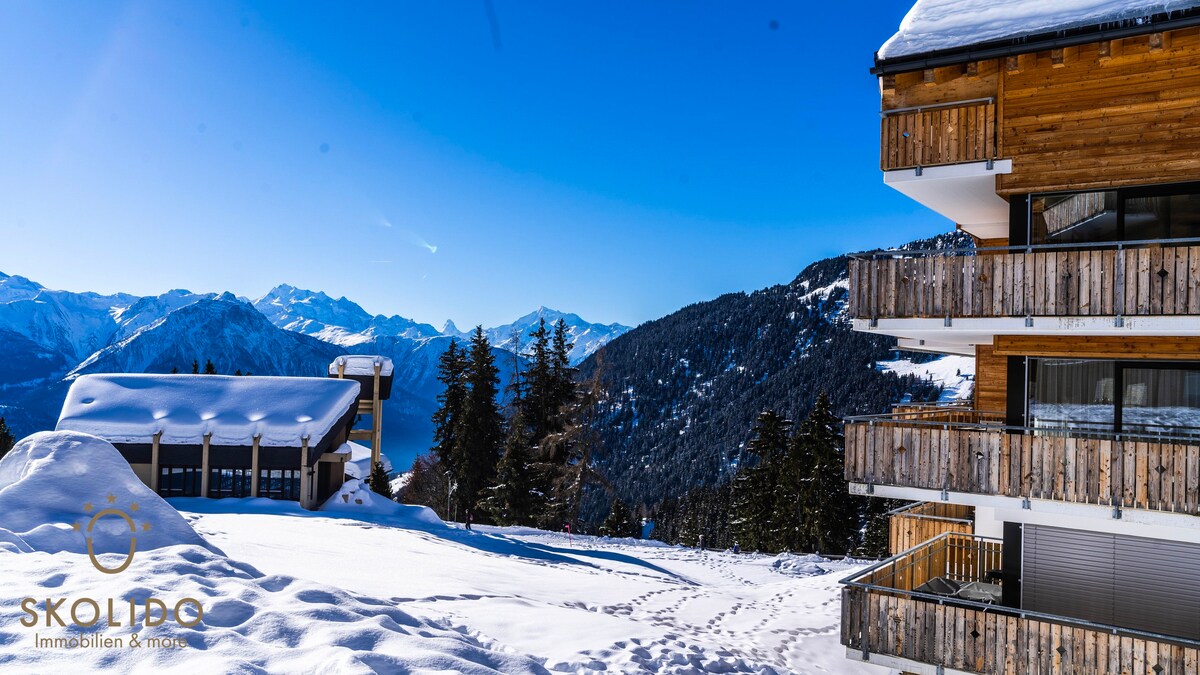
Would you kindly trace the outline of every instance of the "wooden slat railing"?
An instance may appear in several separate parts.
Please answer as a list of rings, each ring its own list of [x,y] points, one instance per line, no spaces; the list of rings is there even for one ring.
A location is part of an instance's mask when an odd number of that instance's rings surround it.
[[[997,147],[996,136],[995,103],[989,99],[882,112],[881,125],[881,169],[885,171],[899,169],[984,161],[996,158]]]
[[[977,252],[897,252],[850,259],[850,316],[860,319],[972,317],[1081,316],[1147,316],[1200,315],[1200,246],[1145,246],[1131,248],[1087,249],[1072,247],[981,249]]]
[[[956,423],[941,423],[892,417],[850,418],[845,425],[845,477],[849,482],[1073,502],[1196,515],[1200,514],[1200,443],[1129,436],[1105,438],[1049,430]]]
[[[1196,675],[1200,649],[1162,640],[1123,634],[1098,627],[1086,627],[978,608],[949,605],[899,594],[873,592],[863,588],[845,587],[842,596],[842,642],[846,647],[871,654],[882,654],[968,672],[1011,675],[1113,675],[1135,673],[1149,675]]]
[[[963,671],[993,674],[1096,674],[1195,675],[1200,661],[1200,642],[1064,617],[922,593],[912,590],[934,577],[946,577],[962,582],[983,580],[1002,565],[1000,542],[991,539],[948,533],[873,566],[843,581],[841,643],[870,661],[872,656],[881,654]]]
[[[973,523],[974,507],[964,505],[935,502],[922,502],[889,513],[889,550],[891,555],[905,551],[947,532],[970,534],[974,531]]]

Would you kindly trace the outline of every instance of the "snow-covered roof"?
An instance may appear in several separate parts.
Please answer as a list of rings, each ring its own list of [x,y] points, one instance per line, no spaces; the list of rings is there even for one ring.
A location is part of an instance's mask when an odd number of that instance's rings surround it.
[[[373,376],[375,372],[375,363],[381,364],[381,375],[388,376],[393,375],[393,364],[390,358],[377,355],[348,355],[338,357],[329,366],[329,375],[335,375],[339,373],[339,365],[345,363],[344,373],[348,375],[363,376]]]
[[[1024,0],[917,0],[901,23],[898,32],[879,49],[877,56],[880,61],[924,54],[996,41],[1070,30],[1089,26],[1138,24],[1152,16],[1200,7],[1200,0]]]
[[[213,445],[248,445],[255,434],[261,434],[260,446],[297,447],[307,434],[310,447],[315,447],[356,402],[360,387],[356,381],[320,378],[199,375],[93,374],[77,377],[67,393],[56,429],[89,433],[114,443],[147,443],[155,433],[162,430],[161,444],[200,444],[207,432]]]

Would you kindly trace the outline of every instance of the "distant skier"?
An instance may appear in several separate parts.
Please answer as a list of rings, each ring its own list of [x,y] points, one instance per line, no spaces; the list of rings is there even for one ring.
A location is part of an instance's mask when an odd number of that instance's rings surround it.
[[[473,515],[473,511],[468,511],[466,515],[465,522],[465,530],[472,530]]]
[[[738,542],[734,542],[732,549],[733,554],[737,554],[740,552],[740,548]]]

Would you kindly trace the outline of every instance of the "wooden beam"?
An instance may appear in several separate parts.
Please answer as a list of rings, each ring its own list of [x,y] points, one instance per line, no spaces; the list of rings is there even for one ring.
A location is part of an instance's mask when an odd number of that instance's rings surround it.
[[[261,433],[253,435],[252,446],[251,488],[250,497],[259,497],[259,482],[260,447]]]
[[[880,88],[882,94],[894,94],[896,89],[896,76],[893,74],[888,74],[880,77]]]
[[[163,431],[159,429],[152,438],[151,476],[150,487],[153,491],[157,493],[159,487],[160,441]]]
[[[1166,45],[1167,39],[1166,34],[1161,32],[1149,34],[1149,51],[1154,52],[1163,50]]]
[[[203,435],[202,454],[201,497],[207,497],[209,492],[210,456],[210,441],[212,432],[208,432]]]
[[[1060,68],[1065,66],[1065,56],[1063,48],[1051,49],[1051,62],[1053,68]]]
[[[382,403],[380,398],[381,378],[382,359],[376,359],[374,366],[372,425],[372,471],[374,467],[374,464],[380,461],[381,427],[381,415]]]
[[[1016,55],[1011,55],[1006,57],[1005,62],[1005,69],[1008,73],[1015,74],[1019,73],[1021,69],[1019,57]]]
[[[930,68],[923,71],[923,84],[926,86],[933,86],[937,84],[936,77],[936,73],[935,69]]]
[[[1072,336],[1033,336],[999,335],[994,338],[993,354],[997,356],[1023,356],[1109,359],[1200,360],[1200,337],[1188,336]]]
[[[970,78],[977,78],[979,75],[979,61],[970,61],[966,66],[966,76]]]

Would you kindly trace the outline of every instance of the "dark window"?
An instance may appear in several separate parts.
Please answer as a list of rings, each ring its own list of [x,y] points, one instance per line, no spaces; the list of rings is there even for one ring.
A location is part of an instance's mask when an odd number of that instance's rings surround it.
[[[210,470],[209,487],[208,494],[209,498],[242,497],[249,497],[251,493],[251,485],[252,471],[248,468],[222,468]]]
[[[1200,238],[1200,183],[1181,183],[1165,185],[1124,188],[1104,191],[1029,195],[1028,208],[1029,241],[1033,244],[1053,244],[1183,239]]]
[[[201,466],[160,466],[159,473],[158,495],[165,497],[193,497],[200,496],[201,488]]]
[[[259,496],[274,499],[299,500],[300,496],[300,471],[296,469],[262,469],[259,473]]]

